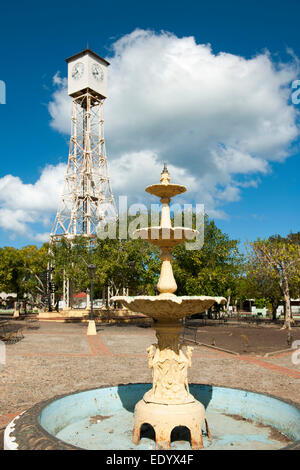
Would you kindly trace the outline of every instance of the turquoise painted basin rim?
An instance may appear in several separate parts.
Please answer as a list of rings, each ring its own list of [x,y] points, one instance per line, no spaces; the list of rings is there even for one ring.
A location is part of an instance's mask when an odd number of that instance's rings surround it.
[[[275,428],[293,441],[292,447],[300,447],[300,405],[283,400],[273,396],[240,389],[199,384],[190,384],[190,391],[196,399],[203,403],[206,409],[213,409],[219,412],[234,415],[239,415],[243,417]],[[145,392],[151,388],[151,384],[137,383],[135,384],[124,384],[116,386],[107,386],[78,392],[46,401],[37,416],[37,423],[42,430],[58,442],[63,443],[54,437],[61,429],[88,416],[101,415],[107,415],[116,412],[121,407],[133,412],[135,404],[142,398]]]

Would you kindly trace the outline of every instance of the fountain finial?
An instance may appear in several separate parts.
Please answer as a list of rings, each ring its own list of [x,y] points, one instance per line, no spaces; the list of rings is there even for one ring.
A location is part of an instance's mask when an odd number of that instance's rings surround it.
[[[167,164],[165,163],[164,162],[164,167],[161,173],[160,183],[166,185],[170,183],[170,177],[169,172],[167,168]]]

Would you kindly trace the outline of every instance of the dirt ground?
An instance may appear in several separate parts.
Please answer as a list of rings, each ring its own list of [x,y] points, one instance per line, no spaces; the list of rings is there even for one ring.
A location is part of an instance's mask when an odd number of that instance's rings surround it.
[[[41,401],[57,395],[105,385],[114,385],[133,382],[151,382],[151,372],[147,364],[146,348],[151,344],[156,342],[154,331],[150,328],[143,328],[132,325],[97,325],[98,333],[96,337],[86,336],[86,325],[82,324],[40,322],[40,328],[36,330],[25,330],[23,339],[17,343],[6,345],[6,366],[0,366],[0,430],[4,428],[15,415]],[[293,351],[268,357],[258,354],[271,350],[285,349],[284,332],[280,332],[278,328],[246,327],[225,326],[201,327],[197,334],[201,341],[211,344],[213,337],[217,346],[232,349],[241,350],[242,354],[238,356],[201,346],[195,345],[189,377],[190,382],[241,388],[274,395],[300,403],[300,364],[293,364],[291,357]],[[245,340],[241,339],[242,334],[248,338],[248,351],[243,350]],[[295,330],[295,339],[300,339],[299,330]]]
[[[222,348],[242,354],[261,355],[272,352],[280,351],[289,348],[287,341],[287,330],[281,330],[279,326],[275,325],[252,325],[228,324],[204,325],[203,326],[196,322],[190,322],[191,328],[186,328],[186,337],[194,339],[198,342],[216,346]],[[292,341],[300,340],[300,326],[292,328]]]

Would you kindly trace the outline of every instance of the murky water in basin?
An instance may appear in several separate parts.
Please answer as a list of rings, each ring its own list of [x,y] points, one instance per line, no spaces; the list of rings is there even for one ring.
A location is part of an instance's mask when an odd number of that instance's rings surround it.
[[[131,441],[132,436],[133,422],[133,413],[123,409],[108,417],[99,415],[91,418],[85,418],[66,427],[57,433],[56,437],[64,441],[85,449],[104,450],[155,450],[155,443],[151,438],[147,437],[147,430],[137,447]],[[281,448],[288,444],[289,440],[269,426],[262,426],[235,416],[229,416],[213,410],[209,410],[207,414],[211,432],[213,436],[213,440],[209,441],[204,431],[204,449],[208,450],[227,449],[237,449],[242,450],[249,449],[268,449],[273,450]],[[176,440],[172,442],[171,449],[176,450],[191,450],[190,443],[181,439],[188,437],[178,435]]]

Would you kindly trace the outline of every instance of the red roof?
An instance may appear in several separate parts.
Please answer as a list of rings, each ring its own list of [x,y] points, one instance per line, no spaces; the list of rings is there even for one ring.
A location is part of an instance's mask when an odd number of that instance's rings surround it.
[[[87,294],[84,292],[79,292],[81,293],[74,294],[74,296],[72,297],[77,298],[86,298]]]

